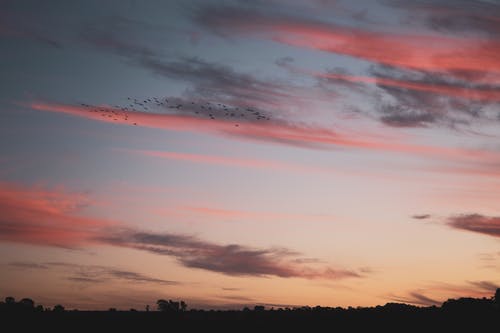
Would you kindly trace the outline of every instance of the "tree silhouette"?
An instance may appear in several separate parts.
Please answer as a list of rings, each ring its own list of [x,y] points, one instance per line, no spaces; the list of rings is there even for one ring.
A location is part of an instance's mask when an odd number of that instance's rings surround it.
[[[168,301],[167,301],[163,299],[159,299],[161,300],[157,300],[157,303],[156,301],[158,311],[160,311],[165,312],[169,310],[169,306]]]
[[[52,311],[57,312],[64,312],[65,310],[64,306],[63,306],[59,304],[58,304],[56,305],[55,305]]]
[[[19,303],[24,309],[34,309],[35,305],[35,303],[32,299],[28,298],[24,298],[20,300]]]
[[[187,307],[187,304],[183,301],[180,302],[181,311],[186,311]]]
[[[183,301],[179,302],[177,301],[160,299],[160,300],[157,301],[157,307],[159,311],[164,312],[174,312],[185,311],[187,307],[187,304]]]
[[[6,298],[4,302],[0,302],[0,316],[3,326],[10,324],[36,326],[37,330],[48,331],[59,325],[67,325],[71,323],[71,327],[85,328],[86,331],[110,329],[109,330],[125,332],[138,328],[142,331],[154,331],[164,327],[166,318],[171,326],[183,323],[188,331],[209,331],[219,329],[228,325],[234,330],[260,331],[264,327],[275,328],[270,330],[293,331],[300,329],[304,331],[322,331],[325,326],[335,328],[340,331],[358,332],[375,331],[393,331],[381,329],[411,327],[418,331],[427,331],[433,326],[438,332],[461,331],[465,328],[477,332],[490,332],[492,327],[498,324],[500,305],[500,287],[493,296],[480,298],[465,297],[447,300],[440,306],[417,306],[393,302],[373,307],[343,307],[302,306],[290,308],[267,309],[262,305],[257,305],[251,309],[246,306],[242,311],[194,310],[186,311],[188,305],[183,301],[159,299],[156,303],[159,310],[165,313],[131,313],[136,310],[114,312],[112,307],[109,311],[69,311],[63,314],[50,313],[50,309],[43,310],[41,305],[36,306],[32,299],[26,298],[17,302],[11,297]],[[52,312],[64,312],[64,307],[59,304],[54,306]]]
[[[500,309],[500,288],[497,288],[494,296],[493,299],[498,309]]]
[[[179,311],[180,307],[180,303],[175,301],[169,300],[170,308],[174,311]]]

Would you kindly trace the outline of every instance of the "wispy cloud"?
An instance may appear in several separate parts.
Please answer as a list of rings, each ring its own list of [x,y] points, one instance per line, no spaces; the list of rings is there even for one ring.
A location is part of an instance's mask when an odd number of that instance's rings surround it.
[[[199,206],[181,206],[176,208],[177,211],[182,210],[188,213],[192,213],[200,215],[204,217],[210,217],[220,219],[225,219],[229,218],[236,219],[272,220],[284,219],[291,220],[316,221],[332,221],[335,217],[331,215],[315,214],[298,214],[286,213],[264,212],[260,212],[241,210],[229,209],[213,207]]]
[[[500,65],[494,55],[500,48],[500,43],[493,39],[464,38],[426,34],[393,33],[378,31],[369,31],[332,23],[327,23],[290,16],[267,14],[258,10],[244,10],[236,7],[220,6],[205,6],[196,10],[195,19],[197,23],[218,33],[248,35],[253,35],[290,45],[350,56],[382,64],[410,69],[423,70],[437,72],[484,72],[486,68],[500,79]]]
[[[297,252],[283,248],[255,249],[237,244],[223,245],[209,242],[190,236],[167,233],[153,233],[130,231],[124,231],[124,233],[101,237],[99,241],[117,246],[127,247],[176,258],[179,263],[187,267],[202,269],[234,276],[274,276],[287,278],[296,277],[311,279],[321,278],[326,279],[338,279],[351,277],[362,277],[360,273],[350,270],[336,269],[329,267],[312,267],[298,264],[292,260],[300,256]]]
[[[143,150],[126,150],[126,151],[137,154],[153,157],[204,164],[246,168],[259,169],[274,171],[278,170],[282,171],[303,172],[308,172],[319,171],[319,169],[309,166],[270,160],[242,158],[215,155],[197,154],[176,152]]]
[[[48,269],[49,267],[49,266],[42,264],[31,262],[12,262],[8,264],[10,265],[9,266],[22,269]]]
[[[43,45],[55,48],[61,48],[63,43],[52,33],[47,29],[49,24],[44,19],[40,20],[40,17],[31,11],[27,11],[13,10],[3,3],[0,3],[0,36],[34,42]]]
[[[500,32],[500,8],[495,1],[438,0],[434,1],[419,0],[410,2],[398,0],[391,0],[389,4],[407,11],[407,17],[406,22],[414,24],[422,24],[431,29],[439,32],[452,33],[458,35],[472,35],[495,38]]]
[[[498,287],[498,284],[492,281],[468,281],[461,284],[439,283],[430,283],[422,288],[410,291],[404,296],[391,295],[387,297],[391,300],[417,305],[426,306],[440,305],[449,298],[466,297],[491,297]]]
[[[367,110],[368,115],[375,112],[378,119],[388,126],[397,127],[422,127],[436,124],[449,126],[466,125],[479,119],[497,121],[500,96],[500,64],[494,55],[500,50],[500,43],[489,35],[477,36],[437,34],[421,27],[414,30],[420,32],[394,32],[388,29],[361,28],[293,15],[285,11],[268,11],[258,6],[251,8],[234,7],[226,5],[204,5],[193,10],[193,20],[201,26],[219,35],[243,37],[252,36],[294,46],[340,55],[345,55],[371,63],[372,70],[366,75],[352,75],[341,71],[331,72],[312,71],[292,66],[289,59],[285,61],[281,60],[277,64],[298,74],[307,75],[318,79],[319,85],[332,91],[341,92],[343,86],[350,88],[357,84],[356,89],[346,89],[344,96],[336,98],[349,108],[360,109],[364,105],[360,100],[371,105],[371,110]],[[489,28],[500,25],[495,20],[488,22]],[[447,3],[448,10],[453,10],[454,4]],[[419,7],[413,4],[407,4],[408,8]],[[465,15],[466,9],[457,15]]]
[[[35,189],[4,183],[0,188],[0,210],[4,213],[0,219],[0,240],[3,241],[69,248],[80,248],[97,244],[130,248],[175,258],[178,263],[186,267],[201,269],[234,276],[274,276],[286,278],[294,277],[312,279],[336,279],[365,276],[363,272],[315,265],[312,261],[303,262],[296,260],[301,258],[300,253],[284,248],[258,249],[236,244],[222,245],[202,240],[192,236],[178,234],[146,232],[130,228],[121,223],[95,219],[89,219],[77,216],[78,212],[74,207],[80,204],[70,193]],[[79,264],[53,263],[44,263],[40,266],[32,263],[13,263],[12,267],[37,269],[41,269],[45,266],[70,268],[73,272],[79,269],[84,273],[70,277],[83,281],[83,279],[102,279],[103,275],[128,280],[163,283],[162,281],[132,272],[95,266],[82,269]]]
[[[469,284],[471,284],[473,286],[477,287],[482,290],[487,291],[491,291],[489,292],[494,293],[500,286],[499,284],[489,281],[470,281]]]
[[[421,220],[428,219],[432,216],[429,214],[418,214],[410,216],[414,219]]]
[[[318,100],[326,101],[335,98],[335,94],[315,86],[298,85],[286,80],[273,77],[259,77],[253,74],[238,71],[228,65],[224,65],[207,61],[199,57],[187,56],[174,56],[166,54],[154,46],[148,46],[131,38],[125,39],[120,35],[93,29],[82,32],[83,40],[102,51],[109,52],[120,56],[129,63],[142,68],[160,77],[185,84],[189,87],[183,93],[186,98],[229,104],[241,108],[250,107],[261,111],[287,113],[300,107],[304,108],[312,102]]]
[[[322,72],[299,68],[288,62],[282,65],[294,73],[311,76],[318,79],[321,85],[327,88],[343,91],[343,102],[361,110],[365,108],[365,113],[369,116],[375,116],[385,124],[394,127],[421,127],[438,124],[445,125],[453,128],[457,125],[466,125],[483,120],[496,121],[499,109],[497,104],[500,100],[500,84],[478,84],[466,79],[458,79],[447,74],[417,70],[411,70],[379,64],[371,66],[366,75],[354,75],[341,68],[335,68]],[[358,100],[369,102],[370,108],[358,106]]]
[[[99,265],[89,265],[75,264],[63,262],[45,262],[41,263],[25,262],[13,262],[8,264],[11,267],[18,268],[39,270],[39,269],[59,271],[65,275],[64,279],[74,282],[88,284],[90,284],[121,281],[139,283],[150,283],[164,285],[176,285],[180,282],[151,277],[137,272]]]
[[[422,293],[418,291],[411,291],[413,292],[409,292],[407,296],[394,296],[390,297],[391,300],[399,302],[405,303],[422,306],[437,306],[441,304],[442,302],[427,296]]]
[[[331,73],[315,73],[316,76],[351,82],[374,84],[381,86],[395,87],[410,90],[419,91],[459,98],[475,100],[492,101],[500,101],[500,87],[486,85],[474,87],[461,85],[456,83],[443,82],[441,83],[424,81],[422,80],[417,81],[396,79],[385,77],[356,76]]]
[[[79,208],[88,203],[85,197],[77,193],[72,193],[59,189],[48,190],[41,187],[30,188],[10,183],[0,183],[0,210],[2,214],[0,218],[0,240],[4,241],[57,246],[75,248],[89,243],[95,233],[116,224],[111,221],[82,217],[75,215]]]
[[[416,154],[414,155],[432,156],[467,157],[472,155],[483,154],[487,152],[421,145],[382,139],[368,133],[360,134],[337,132],[328,129],[301,123],[293,123],[277,120],[259,123],[249,122],[236,127],[234,121],[230,121],[215,119],[208,119],[190,115],[166,114],[133,111],[124,111],[120,109],[106,106],[100,107],[98,110],[81,106],[42,102],[35,102],[28,104],[32,109],[67,114],[99,121],[131,126],[135,123],[140,126],[170,130],[214,134],[239,138],[277,143],[303,147],[316,148],[339,147],[368,150]],[[103,116],[103,112],[120,114],[119,118]]]

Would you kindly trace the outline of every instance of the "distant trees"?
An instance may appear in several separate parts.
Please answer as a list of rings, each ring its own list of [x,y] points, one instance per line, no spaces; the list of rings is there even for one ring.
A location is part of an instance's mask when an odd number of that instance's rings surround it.
[[[308,315],[312,313],[324,315],[333,315],[338,316],[356,313],[365,315],[364,314],[388,316],[395,316],[421,314],[428,314],[452,316],[459,318],[475,315],[493,313],[497,314],[500,313],[500,288],[497,288],[493,296],[490,297],[476,298],[465,297],[456,299],[450,299],[446,301],[439,307],[435,306],[429,307],[421,307],[400,303],[387,303],[386,305],[367,308],[363,307],[334,308],[317,306],[312,308],[308,306],[289,308],[280,308],[274,311],[267,311],[263,305],[257,305],[252,308],[245,307],[242,312],[247,313],[255,312],[261,316],[268,317],[272,313],[276,313],[272,316],[289,314],[295,316]],[[39,304],[38,305],[30,298],[24,298],[18,301],[13,297],[5,297],[4,302],[0,302],[0,313],[19,313],[23,315],[30,313],[41,312],[56,312],[60,313],[65,311],[64,305],[58,304],[52,308],[45,308]],[[158,299],[156,303],[158,311],[175,314],[186,312],[188,307],[185,301],[181,300],[177,301],[173,300]],[[183,318],[205,312],[203,310],[192,310],[182,316]],[[115,312],[117,308],[109,308],[109,312]],[[138,310],[132,308],[129,312],[135,312]],[[150,311],[149,304],[144,310]],[[231,311],[227,311],[225,315],[231,313]]]
[[[158,311],[165,312],[175,312],[186,311],[187,307],[187,304],[183,301],[179,301],[181,302],[169,300],[167,301],[163,299],[160,299],[156,302]]]
[[[64,306],[63,306],[59,304],[58,304],[54,306],[53,311],[54,312],[64,312],[65,310]]]
[[[27,309],[31,309],[31,310],[35,308],[35,303],[32,299],[28,298],[24,298],[19,301],[19,303],[20,305]]]
[[[10,312],[44,312],[44,306],[40,305],[35,306],[35,302],[29,298],[24,298],[17,302],[14,297],[9,296],[5,298],[4,302],[0,302],[0,310]]]
[[[260,305],[256,305],[255,307],[254,305],[254,311],[263,311],[265,310],[265,306]]]

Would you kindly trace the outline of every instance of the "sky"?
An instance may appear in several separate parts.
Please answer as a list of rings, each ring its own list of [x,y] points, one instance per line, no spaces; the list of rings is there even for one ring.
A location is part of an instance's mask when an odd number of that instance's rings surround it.
[[[372,306],[389,302],[404,302],[421,306],[436,305],[453,296],[490,297],[500,284],[500,4],[496,1],[428,0],[330,1],[242,1],[56,1],[0,0],[0,296],[29,297],[49,307],[59,303],[70,309],[153,308],[157,299],[183,299],[190,308],[238,309],[259,304],[269,307],[320,306]]]

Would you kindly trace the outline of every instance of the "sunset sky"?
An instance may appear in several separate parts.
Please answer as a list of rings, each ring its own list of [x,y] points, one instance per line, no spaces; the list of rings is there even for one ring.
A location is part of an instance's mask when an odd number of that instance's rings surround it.
[[[0,0],[0,297],[31,298],[47,307],[60,303],[70,309],[144,308],[161,298],[185,300],[190,308],[238,308],[260,304],[270,307],[317,306],[369,306],[394,302],[436,306],[451,296],[489,297],[500,284],[500,5],[499,1],[431,0],[190,1],[54,1]]]

